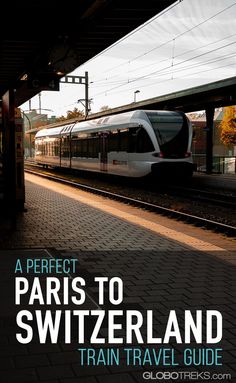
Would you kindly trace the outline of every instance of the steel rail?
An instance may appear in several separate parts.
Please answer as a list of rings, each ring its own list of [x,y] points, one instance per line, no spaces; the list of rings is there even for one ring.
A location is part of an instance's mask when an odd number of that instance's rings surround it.
[[[198,226],[201,226],[215,231],[224,233],[231,236],[236,236],[236,227],[230,225],[222,224],[222,223],[197,216],[171,209],[147,202],[115,193],[103,190],[73,181],[67,179],[52,175],[38,172],[30,169],[25,169],[26,172],[40,176],[53,181],[59,182],[63,184],[71,186],[96,194],[113,199],[118,200],[127,204],[140,207],[147,210],[156,212],[176,219],[180,219]]]
[[[228,208],[235,209],[236,207],[236,198],[235,196],[212,192],[204,190],[197,189],[185,187],[167,186],[167,190],[171,195],[175,195],[180,197],[187,198],[192,200],[199,201],[216,205]]]

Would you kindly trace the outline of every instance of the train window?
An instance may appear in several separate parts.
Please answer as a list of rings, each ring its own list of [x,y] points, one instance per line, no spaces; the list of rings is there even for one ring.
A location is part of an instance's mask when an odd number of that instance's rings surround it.
[[[51,154],[50,148],[51,144],[50,142],[47,142],[47,155],[50,156]]]
[[[68,136],[64,136],[63,138],[62,136],[61,143],[61,157],[68,158],[69,158],[70,154],[70,137]]]
[[[81,139],[80,138],[77,142],[77,157],[82,157],[83,155],[83,143]]]
[[[82,155],[82,140],[77,140],[76,145],[76,155],[77,157],[81,157]]]
[[[38,156],[39,155],[45,155],[45,146],[42,138],[39,143],[35,142],[35,150]]]
[[[136,152],[139,153],[145,153],[154,151],[155,149],[151,140],[148,134],[144,128],[138,128],[137,131]]]
[[[56,139],[54,143],[54,156],[59,156],[59,139]]]
[[[99,136],[98,138],[97,134],[90,134],[88,140],[88,157],[92,158],[96,158],[98,157],[99,147]]]
[[[123,129],[119,131],[119,151],[123,151],[128,152],[129,146],[129,129]]]
[[[71,145],[71,147],[72,157],[76,157],[77,155],[77,141],[76,140],[72,140]]]
[[[137,151],[137,133],[140,128],[130,128],[129,131],[129,153],[133,153]]]
[[[41,141],[41,144],[39,144],[38,149],[40,153],[40,155],[45,155],[46,154],[45,149],[45,143],[43,138]]]
[[[71,149],[72,157],[79,157],[79,141],[77,137],[78,136],[73,136],[75,137],[72,137],[71,145]]]
[[[108,137],[108,152],[117,151],[119,150],[119,134],[118,130],[115,130],[111,131]]]
[[[72,156],[75,157],[87,157],[89,156],[88,139],[80,139],[76,138],[78,139],[73,139],[71,144]]]
[[[88,157],[88,139],[85,139],[81,140],[82,145],[82,149],[81,153],[82,157]]]
[[[43,138],[42,140],[41,149],[42,147],[41,151],[42,149],[42,155],[46,155],[46,144]]]
[[[92,137],[87,138],[89,139],[79,139],[77,138],[72,140],[71,146],[72,154],[73,157],[98,157],[98,153],[96,143],[96,138]]]
[[[56,138],[52,138],[52,140],[48,143],[49,147],[49,155],[52,156],[58,156],[59,154],[59,140]]]
[[[145,152],[150,152],[155,150],[149,136],[146,131],[142,128],[128,128],[117,131],[111,131],[108,137],[108,152],[115,151],[123,151],[131,153],[138,152],[142,153]]]

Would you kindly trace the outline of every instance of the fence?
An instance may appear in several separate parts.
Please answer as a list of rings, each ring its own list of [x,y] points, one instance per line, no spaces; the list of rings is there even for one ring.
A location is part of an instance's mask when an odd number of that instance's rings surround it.
[[[236,174],[236,157],[234,156],[213,156],[213,167],[212,171],[213,173],[224,174]],[[200,172],[205,172],[206,170],[206,155],[198,154],[200,155],[197,154],[193,155],[193,161],[197,166],[197,171]]]

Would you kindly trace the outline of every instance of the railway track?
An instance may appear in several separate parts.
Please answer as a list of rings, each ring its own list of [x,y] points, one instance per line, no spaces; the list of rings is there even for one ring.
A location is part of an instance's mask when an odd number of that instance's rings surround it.
[[[203,202],[207,204],[216,205],[232,209],[236,209],[236,194],[230,193],[223,193],[201,189],[194,188],[187,186],[178,186],[170,184],[167,184],[163,187],[157,189],[152,183],[147,183],[146,187],[140,184],[135,184],[135,188],[144,191],[149,191],[160,194],[164,193],[172,196],[181,197],[185,199],[189,199],[191,201],[196,201]],[[42,165],[36,164],[32,162],[27,162],[28,168],[39,169],[45,171]],[[55,169],[50,169],[51,173],[54,175]],[[123,183],[119,178],[119,186]],[[62,172],[58,173],[56,170],[56,174],[62,175]],[[68,176],[68,173],[65,173],[64,176]]]
[[[236,209],[236,196],[219,193],[212,192],[198,189],[194,189],[189,187],[180,187],[172,186],[167,190],[173,195],[180,196],[184,198],[187,198],[193,200],[202,202],[216,205],[221,206],[232,209]]]
[[[133,198],[120,194],[101,189],[68,179],[68,178],[57,175],[56,176],[52,174],[30,168],[29,166],[26,166],[25,171],[45,178],[78,188],[99,195],[112,199],[114,199],[130,205],[137,206],[146,210],[156,212],[178,220],[182,220],[189,223],[219,232],[226,234],[230,236],[236,236],[236,227],[201,217],[196,215],[190,214],[161,206],[160,205]],[[228,201],[227,207],[234,206],[235,202]],[[223,203],[218,198],[214,203]],[[203,200],[203,195],[201,195],[201,200]],[[210,199],[208,194],[208,199]]]

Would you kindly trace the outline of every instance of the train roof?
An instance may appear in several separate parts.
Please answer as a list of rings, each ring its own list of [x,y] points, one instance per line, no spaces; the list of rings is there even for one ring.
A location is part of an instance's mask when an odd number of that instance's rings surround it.
[[[37,133],[35,137],[37,138],[62,134],[74,133],[83,130],[87,131],[97,129],[97,130],[104,129],[104,130],[112,128],[120,129],[140,125],[140,120],[147,120],[148,118],[146,113],[155,113],[165,115],[172,114],[178,114],[180,113],[175,111],[151,110],[136,110],[132,111],[108,116],[100,117],[101,118],[87,120],[76,122],[72,124],[65,124],[55,127],[41,130]]]
[[[66,124],[58,126],[52,128],[44,129],[41,130],[36,133],[35,137],[38,138],[48,136],[56,136],[60,134],[66,133],[71,131],[71,130],[74,125],[75,124]]]

